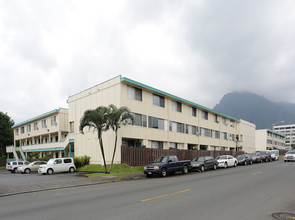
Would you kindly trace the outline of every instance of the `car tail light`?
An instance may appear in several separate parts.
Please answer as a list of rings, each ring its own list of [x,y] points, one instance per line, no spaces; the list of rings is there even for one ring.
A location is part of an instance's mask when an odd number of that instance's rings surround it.
[[[12,168],[12,165],[10,165],[10,168]]]

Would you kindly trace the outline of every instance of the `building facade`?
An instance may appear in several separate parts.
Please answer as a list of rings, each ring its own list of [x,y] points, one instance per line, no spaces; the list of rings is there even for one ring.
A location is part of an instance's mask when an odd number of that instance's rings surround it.
[[[240,144],[237,146],[247,153],[251,153],[256,151],[255,144],[255,137],[256,125],[254,124],[241,119],[240,122],[241,123],[238,123],[239,141]]]
[[[13,158],[19,160],[24,160],[28,157],[30,157],[30,154],[34,152],[39,154],[39,157],[43,157],[47,154],[50,154],[54,157],[61,157],[65,155],[72,155],[74,150],[74,141],[68,131],[68,109],[59,108],[23,122],[17,124],[13,126],[14,134],[14,145],[6,147],[6,150],[9,158]]]
[[[285,150],[290,150],[295,149],[295,124],[291,124],[287,125],[280,125],[274,126],[274,131],[281,133],[285,135]]]
[[[271,130],[269,129],[263,129],[259,130],[256,130],[255,139],[256,152],[257,151],[262,151],[274,149],[285,149],[285,135],[282,134]]]
[[[100,106],[108,106],[111,104],[118,106],[127,106],[134,115],[135,120],[133,125],[128,121],[119,129],[118,138],[118,146],[125,145],[131,147],[140,147],[170,149],[170,148],[183,149],[220,150],[237,150],[238,139],[239,135],[238,130],[238,126],[239,120],[229,116],[221,114],[210,109],[159,90],[129,79],[119,76],[117,77],[76,94],[69,97],[68,101],[69,109],[69,122],[73,132],[75,141],[75,155],[79,156],[86,155],[90,155],[92,163],[101,163],[101,155],[96,134],[93,130],[84,129],[84,134],[79,133],[79,122],[85,111],[89,109],[94,109]],[[106,162],[110,162],[114,144],[114,131],[103,132],[103,139],[105,148]],[[121,149],[117,148],[115,161],[120,163]]]

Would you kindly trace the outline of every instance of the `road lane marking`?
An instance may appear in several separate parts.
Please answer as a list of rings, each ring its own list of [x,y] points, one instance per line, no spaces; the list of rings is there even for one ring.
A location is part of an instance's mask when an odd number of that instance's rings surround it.
[[[172,193],[159,196],[155,197],[142,200],[140,200],[140,202],[144,202],[151,201],[152,200],[161,198],[174,195],[179,194],[181,193],[190,191],[192,189],[187,189],[185,190],[184,190]]]
[[[256,171],[258,172],[251,173],[251,175],[256,175],[262,173],[261,171]]]
[[[283,166],[286,167],[289,165],[287,164],[285,165]]]

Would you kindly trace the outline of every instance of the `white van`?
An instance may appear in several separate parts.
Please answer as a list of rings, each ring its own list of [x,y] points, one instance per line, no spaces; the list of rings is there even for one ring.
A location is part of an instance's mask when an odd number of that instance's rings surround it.
[[[73,173],[76,169],[76,168],[74,164],[73,158],[53,158],[48,161],[46,165],[41,165],[38,170],[38,173],[42,174],[46,174],[51,175],[54,173],[63,172],[68,172]]]
[[[266,150],[266,152],[270,153],[271,157],[271,158],[274,162],[274,160],[279,160],[279,150]]]

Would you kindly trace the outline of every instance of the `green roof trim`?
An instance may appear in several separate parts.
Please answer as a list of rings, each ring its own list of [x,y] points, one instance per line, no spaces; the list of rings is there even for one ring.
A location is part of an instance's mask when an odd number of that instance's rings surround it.
[[[285,137],[287,136],[280,133],[274,131],[270,129],[266,129],[267,131],[278,135],[284,137]]]
[[[127,82],[141,87],[152,91],[160,94],[174,99],[182,102],[185,103],[189,104],[208,111],[225,117],[229,118],[238,122],[240,122],[240,120],[224,114],[214,111],[214,110],[200,105],[187,100],[181,98],[176,96],[162,91],[146,85],[130,79],[125,77],[121,77],[121,81],[123,82]]]
[[[26,124],[26,123],[34,121],[46,116],[50,115],[54,113],[56,113],[60,111],[60,109],[62,109],[64,108],[59,108],[59,109],[55,109],[46,113],[43,114],[30,119],[17,124],[11,127],[14,128],[15,128],[22,125]]]
[[[60,147],[56,148],[49,148],[41,149],[37,149],[23,150],[25,152],[37,152],[52,151],[57,151],[64,150],[64,148],[63,147]]]

